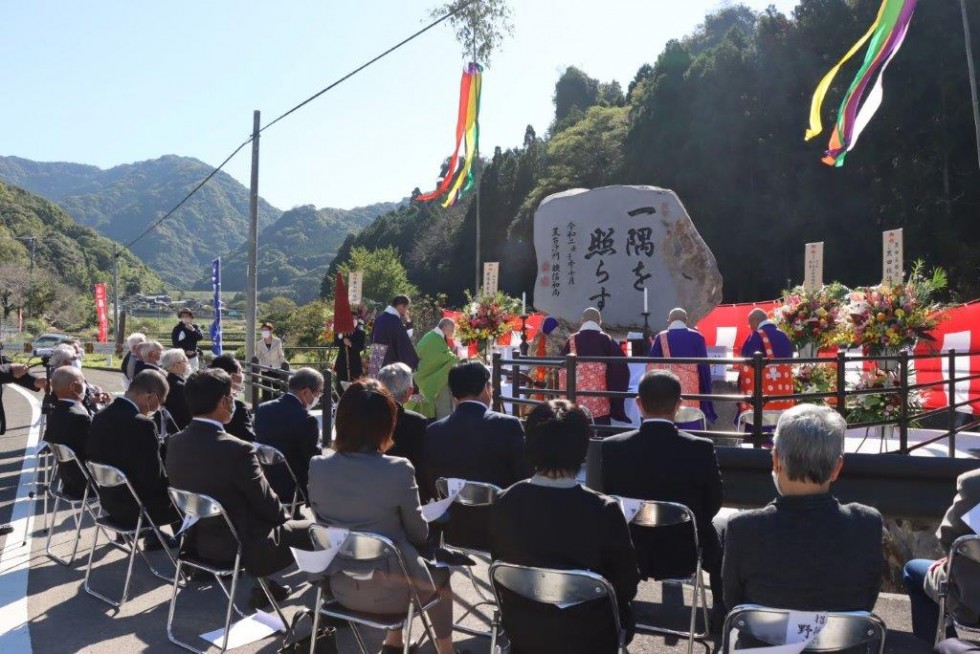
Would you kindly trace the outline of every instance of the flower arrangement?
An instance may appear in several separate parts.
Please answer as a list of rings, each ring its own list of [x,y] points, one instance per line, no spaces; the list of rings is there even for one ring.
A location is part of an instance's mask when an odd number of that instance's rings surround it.
[[[836,363],[831,363],[825,364],[801,364],[794,367],[794,393],[798,394],[805,393],[821,393],[836,392],[837,388]],[[804,403],[823,404],[836,404],[836,398],[814,398],[800,401]]]
[[[815,348],[824,347],[834,343],[840,326],[842,307],[849,291],[846,287],[836,282],[813,292],[808,292],[801,285],[783,292],[782,303],[774,312],[775,321],[780,329],[784,331],[799,350],[809,345]]]
[[[858,383],[854,386],[854,390],[881,389],[879,393],[858,395],[848,398],[847,423],[863,423],[868,422],[881,423],[898,419],[901,412],[901,395],[898,390],[900,383],[896,372],[879,369],[873,369],[862,374]],[[908,415],[913,415],[921,411],[922,405],[918,391],[909,391],[907,405]],[[890,393],[888,389],[896,389]]]
[[[484,296],[474,299],[467,290],[466,295],[467,300],[465,308],[456,321],[456,340],[466,343],[474,341],[481,343],[485,346],[494,342],[501,336],[512,330],[511,322],[516,314],[515,307],[519,302],[499,292],[493,295]]]
[[[907,282],[893,286],[881,285],[857,288],[850,295],[849,303],[845,309],[849,319],[841,335],[841,342],[853,347],[865,345],[873,356],[886,351],[913,347],[919,339],[934,340],[929,332],[938,324],[942,305],[935,300],[936,294],[947,286],[947,277],[942,268],[933,269],[931,276],[926,276],[924,262],[919,260],[914,263]]]

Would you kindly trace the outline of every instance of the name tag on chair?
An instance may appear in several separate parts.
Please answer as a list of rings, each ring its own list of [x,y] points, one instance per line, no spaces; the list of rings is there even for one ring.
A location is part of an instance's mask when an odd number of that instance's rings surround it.
[[[610,496],[616,499],[626,519],[627,523],[631,523],[633,521],[644,505],[644,500],[642,500],[617,496]]]

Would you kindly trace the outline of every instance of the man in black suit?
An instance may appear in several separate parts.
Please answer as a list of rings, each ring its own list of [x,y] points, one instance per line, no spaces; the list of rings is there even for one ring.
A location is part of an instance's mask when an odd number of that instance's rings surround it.
[[[428,420],[422,415],[404,408],[404,404],[412,396],[414,388],[412,371],[405,363],[396,363],[383,367],[379,372],[377,380],[389,390],[396,402],[398,410],[393,438],[394,445],[384,454],[406,458],[412,463],[423,503],[430,499],[426,489],[422,482],[422,472],[423,468],[422,453]]]
[[[95,462],[111,465],[125,473],[151,518],[158,526],[173,523],[179,519],[167,493],[168,483],[160,453],[161,445],[154,422],[148,417],[163,406],[169,389],[164,375],[156,370],[145,370],[134,376],[125,395],[117,398],[93,418],[88,443],[88,459]],[[138,509],[125,487],[113,487],[100,492],[101,505],[113,519],[122,524],[135,526],[138,516]],[[147,539],[148,544],[157,539]]]
[[[481,361],[469,360],[456,364],[449,372],[449,388],[456,401],[455,412],[428,426],[424,440],[423,459],[426,487],[431,497],[436,496],[435,481],[441,477],[491,483],[503,489],[530,476],[531,470],[525,454],[523,428],[518,418],[491,411],[492,392],[490,372]],[[468,508],[454,505],[445,532],[449,544],[483,550],[489,549],[488,513],[481,508]]]
[[[297,370],[288,381],[288,392],[279,398],[260,405],[255,415],[256,439],[258,443],[271,445],[283,453],[299,484],[303,497],[308,497],[307,492],[309,464],[312,457],[322,453],[319,444],[319,428],[315,417],[308,412],[314,406],[324,390],[324,378],[319,372],[311,368],[304,367]],[[279,497],[293,498],[295,484],[281,465],[268,469],[269,482]]]
[[[79,465],[84,466],[87,459],[87,443],[92,420],[91,415],[82,403],[85,396],[86,383],[81,371],[73,367],[65,366],[58,368],[52,373],[50,383],[56,401],[53,409],[48,417],[44,437],[45,441],[67,446],[75,452]],[[86,478],[77,465],[58,467],[58,476],[61,480],[63,492],[72,497],[81,499],[86,485]]]
[[[194,417],[188,427],[170,438],[167,455],[167,471],[174,488],[207,495],[220,502],[242,541],[244,565],[247,573],[255,577],[266,577],[285,568],[294,561],[289,547],[308,550],[313,549],[307,533],[312,522],[290,520],[278,497],[269,484],[250,444],[225,432],[222,426],[230,421],[235,408],[231,377],[223,370],[211,368],[193,373],[186,382],[188,404]],[[232,562],[236,551],[235,541],[223,520],[213,518],[200,521],[187,532],[183,547],[197,557],[221,564]],[[260,609],[265,602],[261,590],[256,587],[252,592],[252,606]],[[276,600],[283,599],[289,592],[288,588],[270,582]]]
[[[140,357],[134,367],[134,377],[145,370],[149,370],[162,371],[159,362],[164,348],[160,342],[146,340],[138,346]]]
[[[254,442],[256,438],[253,423],[252,413],[243,401],[236,399],[234,413],[230,422],[223,427],[226,432],[248,442]],[[223,370],[231,376],[233,393],[237,395],[241,390],[243,382],[242,367],[232,354],[222,354],[212,360],[210,367]]]
[[[721,574],[721,546],[718,534],[711,522],[722,506],[722,477],[712,441],[679,431],[673,421],[681,402],[681,383],[676,375],[666,370],[651,370],[641,378],[637,402],[643,419],[640,429],[604,439],[601,446],[603,492],[629,498],[675,502],[687,506],[694,513],[704,569],[710,573],[715,622],[723,618]],[[642,576],[658,579],[684,577],[695,570],[695,560],[690,528],[686,525],[650,529],[630,525]]]
[[[773,479],[779,497],[766,507],[737,513],[729,519],[725,530],[723,574],[725,602],[730,607],[746,603],[804,611],[871,611],[875,606],[884,570],[882,517],[876,509],[856,503],[842,505],[830,492],[830,485],[837,479],[843,465],[845,419],[829,407],[806,404],[794,407],[781,414],[776,427],[772,453]]]

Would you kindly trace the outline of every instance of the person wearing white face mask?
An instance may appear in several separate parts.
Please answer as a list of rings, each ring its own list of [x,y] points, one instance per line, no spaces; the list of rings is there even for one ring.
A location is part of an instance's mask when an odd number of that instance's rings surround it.
[[[150,416],[162,408],[169,392],[169,386],[163,374],[155,370],[145,370],[134,377],[125,395],[117,398],[93,418],[88,444],[88,460],[115,466],[123,471],[156,525],[170,524],[180,520],[167,494],[168,484],[161,456],[161,442],[158,438],[157,428]],[[101,505],[115,521],[125,526],[135,527],[138,516],[138,509],[125,487],[103,489],[100,493]],[[152,544],[155,538],[146,541]]]
[[[324,391],[324,378],[319,372],[311,368],[304,367],[296,370],[289,380],[287,393],[277,399],[261,404],[255,412],[256,442],[273,446],[283,453],[298,482],[303,497],[307,497],[307,484],[310,459],[322,452],[318,444],[320,433],[317,419],[308,412],[317,402]],[[269,469],[267,476],[272,487],[281,498],[289,498],[293,496],[296,484],[281,465]]]
[[[87,456],[87,445],[92,419],[88,411],[81,403],[85,396],[86,383],[82,373],[78,370],[68,365],[54,370],[51,376],[51,387],[55,400],[54,406],[48,417],[44,437],[45,441],[68,446],[75,452],[80,464],[84,466]],[[58,466],[58,475],[65,493],[80,499],[84,491],[86,483],[85,477],[77,466]]]
[[[725,603],[731,607],[747,603],[804,611],[870,611],[874,608],[880,587],[884,562],[882,546],[882,517],[875,508],[856,503],[842,505],[830,492],[830,485],[837,480],[844,463],[845,419],[829,407],[806,404],[784,411],[777,424],[772,455],[772,475],[778,497],[766,507],[737,513],[729,519],[723,535],[724,547],[723,578]]]
[[[275,372],[263,371],[264,380],[263,385],[280,387],[278,380],[283,376],[278,372],[286,360],[282,340],[274,335],[274,327],[272,323],[266,322],[261,325],[261,337],[255,345],[255,355],[260,365],[269,368],[275,369]],[[272,398],[272,392],[266,389],[261,389],[261,398],[263,402]]]

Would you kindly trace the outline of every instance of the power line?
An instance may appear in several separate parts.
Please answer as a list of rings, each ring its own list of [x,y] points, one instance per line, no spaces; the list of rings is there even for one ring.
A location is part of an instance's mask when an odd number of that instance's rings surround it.
[[[479,0],[468,0],[416,32],[306,99],[271,121],[259,129],[259,134],[342,83],[458,13]],[[127,249],[156,229],[161,224],[168,219],[198,191],[220,171],[246,146],[252,142],[254,136],[251,136],[241,144],[218,166],[212,171],[167,213],[145,229],[139,236],[122,246]]]

